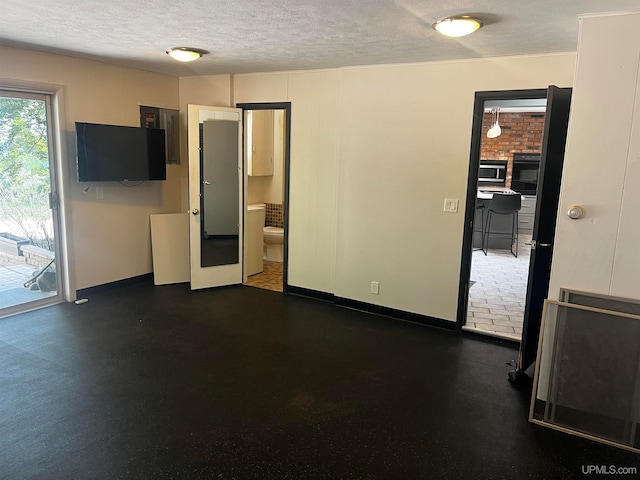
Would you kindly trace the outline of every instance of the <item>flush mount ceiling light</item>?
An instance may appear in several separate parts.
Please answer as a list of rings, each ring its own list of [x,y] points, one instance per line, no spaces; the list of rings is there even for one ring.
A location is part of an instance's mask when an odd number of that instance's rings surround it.
[[[176,60],[183,62],[190,62],[196,60],[200,58],[207,53],[206,51],[199,49],[187,47],[179,47],[177,48],[173,48],[165,52]]]
[[[433,24],[433,28],[444,35],[452,37],[461,37],[472,33],[483,26],[482,22],[469,16],[457,16],[455,17],[448,17]]]

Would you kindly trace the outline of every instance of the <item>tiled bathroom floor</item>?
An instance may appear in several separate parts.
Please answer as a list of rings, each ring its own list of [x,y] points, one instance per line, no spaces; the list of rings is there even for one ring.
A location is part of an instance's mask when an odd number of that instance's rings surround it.
[[[478,331],[517,340],[521,339],[530,254],[530,246],[525,244],[531,241],[531,236],[522,235],[519,240],[518,257],[514,257],[508,250],[489,250],[486,256],[481,250],[473,252],[471,275],[472,285],[469,291],[469,301],[465,329]]]
[[[263,272],[250,276],[249,276],[245,285],[279,292],[283,292],[283,263],[277,262],[263,261]]]

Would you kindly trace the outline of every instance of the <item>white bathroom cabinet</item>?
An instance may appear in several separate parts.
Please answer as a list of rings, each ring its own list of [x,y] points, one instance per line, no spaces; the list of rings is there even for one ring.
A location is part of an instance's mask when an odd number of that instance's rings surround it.
[[[249,112],[251,129],[248,138],[247,152],[249,152],[248,159],[248,175],[253,176],[266,176],[273,175],[274,169],[274,110],[254,110]]]

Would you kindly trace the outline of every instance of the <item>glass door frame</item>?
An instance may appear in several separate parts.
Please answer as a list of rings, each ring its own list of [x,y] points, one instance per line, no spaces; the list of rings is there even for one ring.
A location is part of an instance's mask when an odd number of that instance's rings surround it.
[[[18,98],[41,100],[45,102],[49,166],[50,192],[50,203],[53,227],[55,264],[56,264],[56,294],[43,299],[28,302],[3,308],[0,308],[0,318],[37,309],[66,301],[74,301],[76,292],[71,288],[73,283],[69,275],[68,254],[68,239],[66,226],[66,203],[64,199],[63,190],[65,185],[63,161],[66,157],[66,151],[64,147],[63,134],[61,130],[63,97],[62,87],[32,84],[26,85],[17,85],[0,81],[0,96]]]

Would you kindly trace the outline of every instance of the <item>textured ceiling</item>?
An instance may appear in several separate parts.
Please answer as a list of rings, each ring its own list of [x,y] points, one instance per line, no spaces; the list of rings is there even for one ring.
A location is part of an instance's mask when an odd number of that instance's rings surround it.
[[[639,0],[425,0],[93,0],[2,0],[0,11],[0,44],[59,53],[179,76],[312,69],[359,65],[438,61],[487,57],[577,51],[578,14],[640,11]],[[469,14],[482,20],[486,26],[469,37],[454,39],[443,37],[431,28],[432,23],[447,16]],[[211,52],[200,61],[180,65],[165,54],[166,49],[178,46],[196,47]]]

